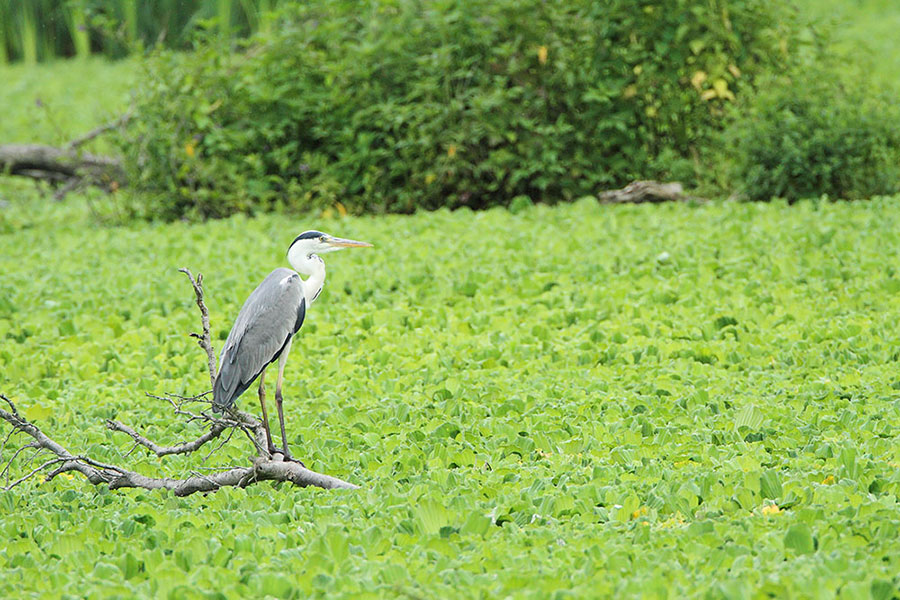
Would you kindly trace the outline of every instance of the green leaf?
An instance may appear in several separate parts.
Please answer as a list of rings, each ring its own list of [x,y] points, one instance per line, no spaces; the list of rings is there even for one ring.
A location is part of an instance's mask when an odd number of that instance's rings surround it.
[[[419,501],[415,509],[421,527],[424,534],[429,535],[437,534],[442,527],[449,524],[448,514],[443,505],[434,500],[428,498]]]
[[[804,523],[797,523],[790,526],[784,538],[784,543],[785,547],[794,551],[799,554],[812,554],[815,550],[815,544],[810,527]]]
[[[734,423],[737,430],[745,427],[751,431],[757,431],[765,420],[765,413],[753,404],[747,404],[736,414]]]
[[[772,499],[781,498],[783,491],[780,474],[776,471],[771,469],[764,472],[760,477],[760,489],[763,499]]]

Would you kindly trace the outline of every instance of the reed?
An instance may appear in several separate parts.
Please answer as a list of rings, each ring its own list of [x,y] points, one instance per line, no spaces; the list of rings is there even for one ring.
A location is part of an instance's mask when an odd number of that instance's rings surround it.
[[[87,12],[84,0],[68,2],[64,8],[68,32],[75,49],[75,55],[80,58],[85,58],[90,55],[90,34],[88,28]]]
[[[58,57],[83,56],[95,53],[116,57],[139,48],[161,43],[170,48],[183,49],[190,47],[192,36],[200,24],[212,24],[223,37],[240,37],[254,33],[271,21],[262,16],[290,0],[119,0],[112,2],[97,0],[0,0],[0,64],[15,61],[23,61],[29,64]]]

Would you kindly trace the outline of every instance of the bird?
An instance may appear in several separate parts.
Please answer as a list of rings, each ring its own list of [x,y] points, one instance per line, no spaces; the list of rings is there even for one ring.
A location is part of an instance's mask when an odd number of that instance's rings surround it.
[[[324,261],[320,255],[348,248],[373,247],[370,243],[334,237],[316,230],[300,233],[289,246],[287,260],[293,269],[281,267],[273,270],[254,290],[245,301],[227,338],[220,356],[220,363],[213,389],[213,409],[219,413],[231,408],[239,396],[249,389],[255,380],[259,378],[259,397],[269,456],[281,453],[285,461],[302,462],[293,458],[288,447],[282,407],[282,388],[285,366],[294,338],[304,322],[307,311],[322,291],[326,273]],[[264,380],[266,368],[278,360],[275,397],[281,432],[282,449],[275,448],[270,430],[265,402]]]

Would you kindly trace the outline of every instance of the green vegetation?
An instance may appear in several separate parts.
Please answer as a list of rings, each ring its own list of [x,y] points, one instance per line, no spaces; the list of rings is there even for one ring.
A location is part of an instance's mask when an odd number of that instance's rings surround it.
[[[280,26],[251,40],[243,53],[230,54],[215,41],[200,45],[194,54],[160,53],[139,82],[136,116],[123,143],[133,183],[143,192],[137,212],[159,219],[214,217],[286,206],[304,211],[341,202],[352,212],[410,212],[418,208],[503,206],[518,196],[548,203],[571,199],[641,177],[694,179],[705,151],[726,122],[723,106],[753,89],[758,75],[787,67],[799,53],[799,29],[774,0],[731,0],[726,12],[714,5],[682,0],[664,9],[650,2],[637,12],[631,3],[493,0],[459,3],[402,1],[339,2],[321,0],[283,12]]]
[[[309,226],[372,241],[377,249],[329,259],[329,280],[300,337],[286,389],[290,441],[310,465],[364,485],[358,494],[264,486],[184,499],[140,492],[106,493],[77,479],[27,485],[0,497],[0,526],[7,541],[0,551],[0,596],[62,589],[74,582],[90,596],[202,597],[207,595],[368,596],[547,596],[553,589],[599,594],[704,592],[731,597],[757,590],[781,597],[811,594],[886,598],[897,591],[900,467],[897,353],[900,278],[892,263],[900,251],[900,211],[896,199],[859,204],[747,204],[599,207],[591,200],[552,208],[424,213],[416,216],[296,221],[279,216],[98,230],[72,205],[39,208],[26,198],[0,213],[17,224],[0,239],[0,386],[49,432],[110,461],[129,447],[101,426],[107,416],[140,425],[163,442],[175,442],[196,434],[144,391],[194,392],[204,389],[204,356],[185,333],[198,327],[190,291],[175,267],[187,265],[206,274],[215,336],[219,345],[246,294],[282,257],[293,234]],[[139,452],[126,460],[136,468],[160,474],[244,461],[246,441],[236,438],[207,463],[178,457],[160,462]]]
[[[823,76],[823,69],[815,69],[809,74],[796,73],[793,77],[774,78],[772,88],[760,90],[752,100],[744,104],[729,131],[728,146],[736,159],[734,181],[741,182],[742,192],[752,200],[766,200],[776,197],[792,201],[827,194],[837,198],[855,199],[900,192],[900,107],[892,95],[865,89],[858,85],[847,86]]]
[[[81,58],[100,53],[108,57],[120,57],[146,46],[152,46],[160,42],[168,48],[189,49],[194,33],[199,29],[208,28],[225,37],[246,35],[251,32],[265,29],[270,25],[264,16],[284,0],[117,0],[113,2],[101,0],[0,0],[0,66],[14,60],[30,65],[60,57],[77,56]]]
[[[134,85],[138,63],[134,59],[112,63],[96,58],[83,61],[61,61],[36,68],[19,64],[0,67],[0,106],[4,107],[0,121],[0,140],[4,143],[38,143],[61,145],[122,114],[128,108],[129,92]],[[111,154],[115,149],[108,139],[101,137],[90,148]],[[0,180],[0,187],[9,182]]]
[[[842,68],[852,71],[859,71],[869,83],[868,89],[872,91],[882,88],[895,90],[900,89],[900,38],[896,34],[900,25],[900,5],[892,0],[799,0],[797,3],[804,17],[831,30],[832,47],[842,58]]]
[[[93,209],[115,210],[122,200],[88,191],[54,204],[28,183],[0,179],[0,388],[49,433],[72,448],[155,475],[173,475],[246,461],[248,443],[237,436],[212,457],[154,459],[139,451],[122,459],[130,444],[103,428],[104,418],[121,418],[167,444],[199,434],[144,392],[194,393],[206,388],[205,358],[187,333],[198,328],[196,309],[179,266],[204,272],[218,349],[247,293],[272,268],[285,265],[284,249],[296,232],[311,227],[376,243],[376,249],[328,257],[329,278],[295,345],[285,391],[290,443],[309,466],[363,485],[360,492],[338,493],[265,484],[184,499],[140,491],[110,492],[72,476],[0,492],[0,596],[215,598],[228,597],[560,597],[622,596],[889,598],[899,595],[900,407],[900,269],[900,196],[850,204],[819,202],[599,207],[591,198],[553,207],[516,200],[514,213],[501,209],[340,218],[327,202],[323,214],[240,216],[202,223],[132,223],[115,229],[98,227]],[[136,65],[85,62],[0,70],[1,139],[61,143],[122,112]],[[252,392],[239,404],[257,411]]]

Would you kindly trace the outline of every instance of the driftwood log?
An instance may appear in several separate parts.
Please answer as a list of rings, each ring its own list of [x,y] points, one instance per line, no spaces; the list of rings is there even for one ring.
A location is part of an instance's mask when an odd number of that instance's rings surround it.
[[[126,183],[126,175],[122,162],[116,158],[98,155],[82,151],[81,146],[107,132],[115,130],[126,124],[131,118],[130,110],[118,118],[96,128],[60,147],[38,144],[12,144],[0,145],[0,174],[20,176],[47,182],[56,187],[55,198],[60,199],[68,192],[84,186],[96,186],[112,192]]]
[[[612,204],[631,204],[693,201],[702,202],[703,199],[685,194],[682,184],[677,182],[665,183],[647,180],[649,181],[635,181],[618,190],[603,191],[598,194],[598,199],[601,203]]]
[[[108,429],[128,436],[133,444],[126,456],[141,448],[160,457],[177,454],[192,454],[213,441],[222,438],[207,457],[229,441],[236,431],[243,433],[252,445],[253,453],[247,465],[229,467],[207,474],[195,473],[185,478],[159,478],[149,477],[116,464],[104,463],[84,454],[72,453],[19,413],[15,403],[5,395],[0,394],[0,419],[12,426],[0,445],[0,489],[9,490],[34,477],[41,476],[48,481],[65,472],[78,472],[94,485],[107,484],[110,489],[133,488],[172,490],[176,495],[184,496],[197,492],[211,492],[227,486],[244,487],[262,481],[286,482],[299,486],[314,486],[327,489],[354,489],[358,486],[334,477],[314,472],[298,462],[288,461],[279,453],[269,455],[262,422],[253,415],[233,409],[220,416],[212,413],[208,391],[197,396],[187,397],[171,395],[150,397],[169,402],[176,415],[191,423],[202,423],[208,430],[196,439],[171,446],[161,445],[145,437],[128,425],[112,420],[105,422]],[[206,353],[211,383],[215,380],[215,353],[210,340],[209,318],[204,299],[201,274],[194,278],[188,269],[181,269],[189,278],[200,310],[203,330],[202,334],[192,333]],[[24,436],[27,441],[14,448],[16,436]],[[10,457],[4,461],[4,453],[9,447]],[[18,477],[13,477],[13,470],[23,471]],[[189,410],[197,405],[206,410]]]

